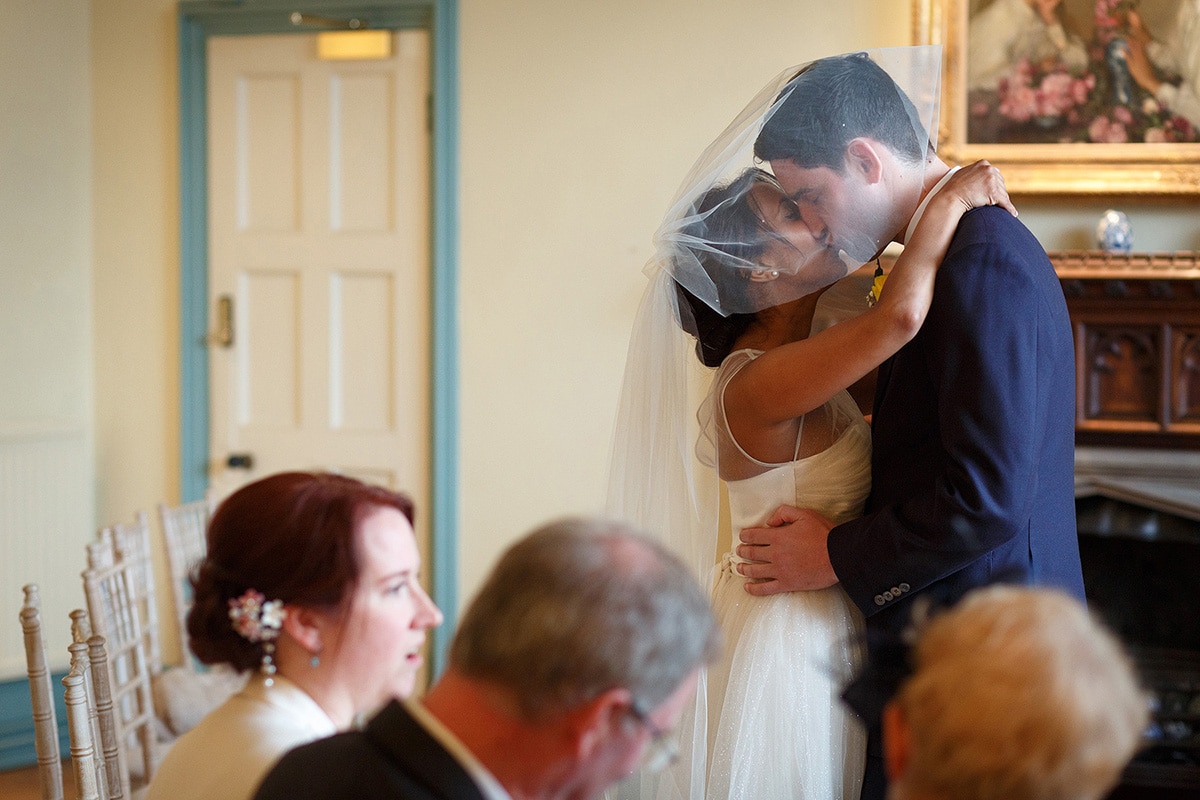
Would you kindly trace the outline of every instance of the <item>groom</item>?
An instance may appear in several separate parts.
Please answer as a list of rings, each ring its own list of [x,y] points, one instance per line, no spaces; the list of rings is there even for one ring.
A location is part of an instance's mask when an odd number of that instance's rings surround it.
[[[920,334],[879,369],[873,416],[872,490],[863,517],[837,526],[813,511],[782,506],[765,527],[742,530],[737,555],[763,563],[743,565],[741,573],[759,581],[746,586],[755,595],[823,588],[839,582],[866,617],[869,642],[897,633],[909,622],[917,596],[947,603],[982,585],[1000,581],[1052,585],[1084,598],[1074,513],[1074,355],[1067,309],[1053,266],[1032,234],[1005,209],[990,205],[966,213],[938,273],[932,306]],[[913,134],[911,104],[885,71],[863,53],[815,61],[788,84],[791,93],[761,131],[754,152],[770,166],[817,236],[861,262],[874,257],[891,239],[902,243],[916,226],[927,198],[939,189],[950,168]],[[863,800],[881,799],[886,791],[876,719],[872,721]]]

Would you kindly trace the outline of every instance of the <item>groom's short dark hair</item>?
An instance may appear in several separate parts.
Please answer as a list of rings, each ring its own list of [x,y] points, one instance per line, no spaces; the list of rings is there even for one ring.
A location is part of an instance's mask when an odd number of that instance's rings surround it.
[[[792,78],[780,93],[774,113],[764,125],[755,143],[754,155],[763,161],[790,160],[805,168],[824,166],[842,172],[845,166],[845,149],[851,139],[869,137],[887,146],[901,159],[910,162],[923,161],[928,145],[927,134],[918,139],[916,130],[925,131],[913,104],[891,77],[864,52],[821,59],[807,65]]]

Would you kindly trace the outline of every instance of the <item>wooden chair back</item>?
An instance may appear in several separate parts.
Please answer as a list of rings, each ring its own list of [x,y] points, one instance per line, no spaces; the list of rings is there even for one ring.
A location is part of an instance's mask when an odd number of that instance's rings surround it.
[[[73,659],[70,670],[62,682],[65,689],[66,708],[70,738],[70,752],[77,791],[78,800],[103,800],[100,790],[102,765],[97,760],[91,713],[93,707],[88,696],[88,666]],[[85,643],[82,650],[88,649]]]
[[[106,684],[111,687],[111,703],[118,751],[138,755],[135,763],[133,757],[119,759],[122,797],[131,797],[131,775],[137,774],[137,787],[143,788],[149,783],[159,759],[151,676],[134,583],[134,564],[118,557],[113,529],[105,529],[88,547],[88,569],[83,572],[84,589],[93,633],[104,638],[107,650],[104,661],[107,669]]]
[[[83,668],[85,697],[91,729],[91,741],[95,762],[100,796],[106,800],[115,800],[124,796],[122,784],[122,758],[112,704],[112,687],[108,669],[107,650],[104,637],[92,633],[88,613],[80,608],[70,612],[71,621],[72,643],[69,647],[72,665],[79,663]]]
[[[152,561],[150,527],[148,515],[144,512],[138,512],[133,523],[118,523],[112,526],[112,535],[116,550],[116,557],[127,562],[130,568],[130,587],[141,624],[148,666],[152,676],[160,674],[163,668],[156,591]]]
[[[55,707],[45,655],[45,646],[41,630],[40,599],[36,583],[23,586],[24,600],[19,616],[23,631],[34,723],[37,768],[42,800],[63,800],[63,777]]]
[[[189,581],[191,569],[203,559],[206,553],[206,530],[210,512],[208,503],[203,500],[168,507],[164,502],[158,507],[174,598],[180,643],[188,663],[196,665],[188,646],[186,618],[191,606],[191,586]]]

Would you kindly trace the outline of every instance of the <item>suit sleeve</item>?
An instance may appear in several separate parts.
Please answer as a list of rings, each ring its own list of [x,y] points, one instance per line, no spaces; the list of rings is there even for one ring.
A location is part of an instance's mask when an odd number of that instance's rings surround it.
[[[1038,417],[1038,324],[1040,297],[1023,258],[996,237],[953,248],[939,271],[933,306],[919,337],[936,404],[936,453],[911,492],[859,519],[834,528],[828,541],[831,561],[845,589],[867,616],[888,605],[897,586],[905,593],[919,591],[987,556],[990,551],[1027,533],[1036,480],[1036,421]]]

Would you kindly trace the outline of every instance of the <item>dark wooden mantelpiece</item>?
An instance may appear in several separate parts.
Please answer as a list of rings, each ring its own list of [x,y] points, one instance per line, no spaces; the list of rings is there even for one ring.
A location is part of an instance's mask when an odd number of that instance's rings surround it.
[[[1200,448],[1200,252],[1116,255],[1097,251],[1059,251],[1048,253],[1060,277],[1074,329],[1077,377],[1076,439],[1079,445],[1181,448]]]

